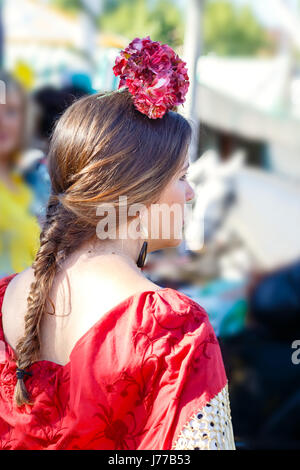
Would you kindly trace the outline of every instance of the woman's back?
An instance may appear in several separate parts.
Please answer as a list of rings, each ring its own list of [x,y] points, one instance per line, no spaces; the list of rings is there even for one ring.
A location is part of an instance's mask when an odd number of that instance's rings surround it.
[[[162,288],[155,291],[145,291],[132,295],[105,314],[77,341],[66,364],[62,365],[46,360],[37,360],[27,370],[30,375],[26,379],[26,386],[33,400],[31,405],[14,406],[13,396],[16,379],[16,368],[14,352],[6,341],[0,321],[0,443],[4,449],[130,449],[134,450],[153,449],[234,449],[226,376],[218,343],[205,311],[188,297],[170,288]],[[13,277],[0,280],[0,320],[3,297]]]
[[[117,255],[105,255],[100,258],[91,257],[82,250],[68,260],[64,267],[56,276],[50,294],[53,305],[49,304],[48,314],[44,315],[41,321],[41,343],[40,358],[60,364],[66,364],[69,359],[69,355],[78,339],[82,336],[107,312],[132,295],[146,290],[155,291],[160,287],[147,279],[126,263],[123,258]],[[34,279],[33,269],[29,268],[15,276],[11,282],[6,293],[2,308],[2,319],[5,338],[14,350],[18,339],[24,334],[24,323],[30,286]],[[54,307],[55,315],[51,314]]]

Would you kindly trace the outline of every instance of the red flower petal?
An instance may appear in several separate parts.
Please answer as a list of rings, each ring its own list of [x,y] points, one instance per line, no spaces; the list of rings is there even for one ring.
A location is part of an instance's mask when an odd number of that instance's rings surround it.
[[[134,105],[141,112],[154,119],[161,117],[170,109],[180,104],[184,103],[186,94],[189,86],[189,79],[185,62],[181,60],[171,47],[166,44],[161,44],[157,41],[152,41],[148,35],[146,38],[135,38],[120,54],[116,59],[113,69],[115,76],[120,75],[120,83],[119,87],[126,85],[129,91],[134,97]]]

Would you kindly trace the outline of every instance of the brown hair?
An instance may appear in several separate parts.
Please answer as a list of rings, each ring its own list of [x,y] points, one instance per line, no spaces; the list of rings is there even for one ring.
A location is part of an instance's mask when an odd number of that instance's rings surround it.
[[[107,94],[100,93],[83,97],[72,104],[59,119],[52,135],[49,152],[49,169],[52,186],[52,193],[49,199],[46,218],[40,237],[40,247],[33,264],[35,280],[31,285],[28,301],[28,308],[25,318],[25,333],[18,343],[16,349],[18,357],[17,364],[19,368],[27,368],[39,357],[40,343],[39,325],[49,299],[49,295],[59,263],[61,255],[68,256],[84,242],[95,237],[97,221],[95,216],[97,204],[106,202],[113,203],[118,211],[118,197],[126,194],[128,206],[135,203],[150,204],[157,200],[165,187],[182,167],[190,141],[192,131],[189,122],[181,115],[173,110],[166,113],[163,118],[151,119],[137,110],[133,105],[132,96],[126,88],[121,91]],[[30,402],[23,380],[18,380],[15,390],[15,399],[17,406]]]

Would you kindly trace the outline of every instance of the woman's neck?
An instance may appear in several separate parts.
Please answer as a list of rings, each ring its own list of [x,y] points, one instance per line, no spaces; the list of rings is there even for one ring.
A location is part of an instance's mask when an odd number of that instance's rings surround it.
[[[119,266],[126,267],[134,271],[138,274],[144,277],[140,268],[136,265],[142,244],[141,240],[128,240],[110,240],[91,242],[85,242],[66,260],[65,265],[72,265],[83,262],[95,262],[103,267],[106,266]]]

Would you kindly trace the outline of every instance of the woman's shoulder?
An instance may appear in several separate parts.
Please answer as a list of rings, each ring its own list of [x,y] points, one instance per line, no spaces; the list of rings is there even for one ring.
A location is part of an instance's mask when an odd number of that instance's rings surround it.
[[[0,280],[0,306],[2,305],[3,299],[8,286],[16,275],[16,273],[2,277]]]
[[[0,299],[1,301],[2,315],[4,311],[7,315],[5,316],[11,317],[10,313],[13,312],[14,321],[16,321],[16,318],[23,315],[24,311],[24,307],[26,300],[28,296],[30,285],[34,279],[34,275],[32,267],[29,267],[19,273],[15,273],[5,277],[0,280]]]
[[[216,337],[207,313],[204,308],[187,295],[177,290],[170,287],[165,287],[154,291],[146,291],[136,296],[130,298],[116,310],[116,317],[112,316],[114,321],[118,316],[118,320],[126,326],[129,332],[137,333],[137,337],[141,338],[147,335],[149,340],[157,342],[161,345],[166,343],[184,347],[186,341],[197,344],[203,340],[207,341],[216,342]]]
[[[204,308],[190,297],[179,290],[169,287],[165,287],[157,290],[152,300],[152,308],[163,317],[164,316],[174,319],[178,319],[178,321],[189,318],[192,319],[196,319],[196,323],[198,324],[200,320],[204,321],[208,320],[208,315]]]
[[[2,293],[4,289],[6,293],[6,297],[16,298],[20,298],[21,291],[25,295],[28,291],[31,283],[34,279],[34,272],[31,266],[20,272],[13,273],[1,279],[0,280],[0,293]]]
[[[90,353],[101,356],[102,352],[99,348],[99,344],[108,337],[114,337],[113,345],[117,348],[113,354],[120,354],[123,359],[124,352],[130,344],[135,348],[131,355],[131,360],[134,360],[134,351],[140,348],[146,339],[153,345],[153,353],[160,355],[161,352],[171,344],[185,347],[186,338],[190,337],[188,341],[192,342],[207,338],[215,342],[215,336],[206,311],[195,301],[183,293],[170,287],[160,287],[154,284],[149,284],[150,287],[131,295],[108,311],[80,338],[72,352],[72,356],[75,360],[75,355],[82,358],[82,348],[88,348]]]
[[[114,366],[116,370],[122,371],[121,376],[128,367],[133,375],[144,368],[153,367],[152,360],[157,361],[157,365],[164,368],[163,364],[169,363],[168,368],[173,371],[179,371],[183,360],[191,361],[195,358],[196,363],[202,354],[214,355],[219,345],[206,311],[195,301],[181,292],[170,287],[166,287],[153,290],[151,289],[136,293],[126,299],[104,315],[76,344],[70,356],[73,362],[74,371],[77,364],[82,371],[83,357],[86,365],[85,370],[89,372],[89,364],[101,363],[101,367],[96,374],[100,381],[102,374],[110,373],[109,360],[106,368],[103,361],[104,356],[113,357]]]
[[[21,331],[23,326],[23,317],[30,285],[34,277],[32,268],[30,267],[19,273],[15,273],[5,277],[0,280],[0,307],[2,315],[2,320],[6,326],[6,330],[8,335],[13,337]]]

